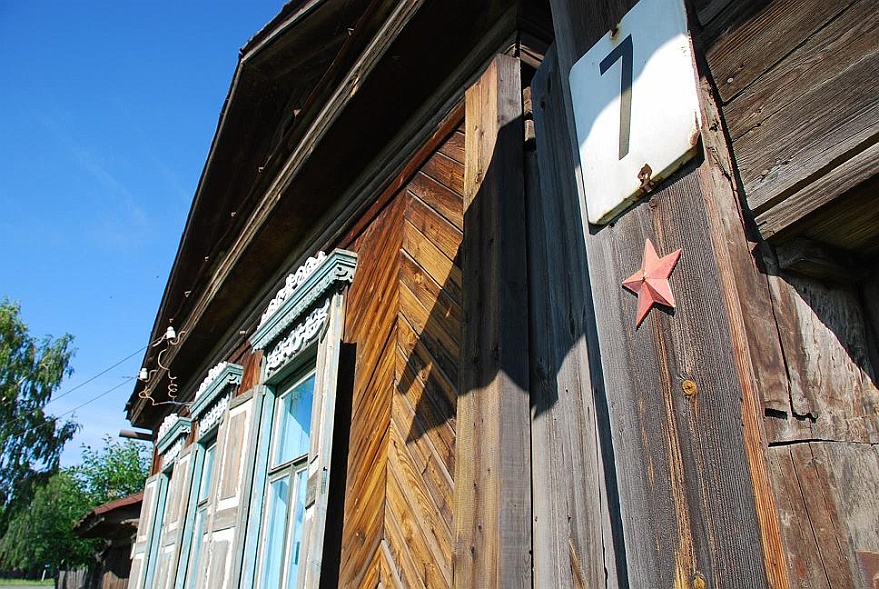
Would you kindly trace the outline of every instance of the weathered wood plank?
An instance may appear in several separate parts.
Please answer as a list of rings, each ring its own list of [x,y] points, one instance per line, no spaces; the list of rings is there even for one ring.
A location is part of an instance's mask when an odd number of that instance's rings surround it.
[[[412,537],[407,537],[407,531],[398,517],[388,517],[385,524],[386,544],[391,557],[397,568],[397,572],[404,587],[411,588],[427,588],[411,551],[407,549]],[[398,547],[403,548],[399,551]]]
[[[802,520],[801,525],[806,522],[814,535],[814,543],[818,548],[817,553],[818,559],[809,565],[820,566],[829,587],[855,587],[848,561],[847,533],[839,519],[837,498],[840,490],[836,488],[836,481],[827,473],[826,457],[822,456],[821,448],[814,444],[804,443],[789,446],[793,473],[801,493],[801,504],[799,512],[794,515]]]
[[[723,132],[720,112],[711,84],[703,77],[700,82],[702,122],[701,134],[708,164],[700,167],[698,173],[703,192],[710,196],[704,200],[715,259],[722,288],[720,292],[726,308],[734,360],[741,391],[743,437],[752,483],[768,585],[780,589],[787,586],[787,577],[775,498],[768,471],[765,449],[767,443],[762,421],[766,408],[787,409],[788,389],[784,359],[778,336],[767,282],[755,263],[746,237],[745,224],[736,184],[733,180],[733,161]]]
[[[427,378],[436,381],[438,389],[446,396],[445,401],[441,403],[452,407],[456,406],[458,394],[458,387],[455,383],[459,382],[459,369],[458,364],[444,370],[442,366],[435,358],[435,354],[428,346],[429,342],[420,338],[408,321],[401,317],[398,323],[398,345],[401,353],[407,360],[406,370],[421,374],[425,368],[429,368],[430,374]],[[447,374],[445,370],[450,370],[452,374]],[[436,402],[441,402],[438,398]]]
[[[443,323],[447,324],[452,331],[456,333],[460,330],[461,318],[460,300],[453,299],[447,290],[442,288],[407,252],[403,251],[401,257],[401,283],[409,288],[419,301],[430,301],[433,315],[441,318]]]
[[[365,253],[358,263],[358,281],[351,286],[348,294],[349,298],[346,315],[346,341],[356,341],[368,334],[371,325],[390,325],[396,312],[396,266],[401,240],[400,225],[405,204],[397,200],[386,211],[364,234],[363,238],[351,246],[352,251]],[[360,355],[364,351],[358,348],[358,365],[360,365]]]
[[[427,161],[421,170],[424,174],[434,179],[441,184],[460,194],[464,194],[464,171],[459,163],[441,153],[437,153]]]
[[[763,408],[779,411],[787,411],[789,406],[789,387],[784,357],[780,342],[767,279],[760,271],[754,260],[756,244],[748,240],[745,228],[746,223],[740,206],[737,184],[733,182],[734,172],[728,149],[722,135],[722,125],[717,108],[703,108],[703,139],[706,144],[706,152],[713,164],[707,174],[702,174],[703,189],[717,197],[709,202],[716,234],[724,236],[722,242],[715,245],[717,250],[727,249],[730,274],[737,294],[735,303],[741,310],[737,313],[743,321],[752,374],[748,379],[760,384],[756,388],[762,398]],[[711,93],[703,80],[703,104],[712,101]]]
[[[778,113],[787,110],[799,99],[814,89],[829,90],[856,71],[849,69],[861,62],[869,63],[877,51],[874,40],[878,21],[871,2],[863,0],[855,1],[847,0],[840,5],[836,3],[823,10],[830,13],[818,18],[832,21],[814,36],[795,31],[794,35],[803,37],[807,41],[768,71],[760,72],[759,79],[741,95],[724,107],[731,137],[734,142],[750,131],[756,129]],[[808,111],[799,111],[801,116],[806,112],[810,114],[810,122],[815,122],[817,109],[827,110],[843,106],[832,99],[839,94],[826,95]],[[757,46],[751,50],[763,52],[766,46]],[[869,100],[860,104],[868,105]],[[794,14],[788,18],[798,18]]]
[[[456,335],[450,334],[446,326],[435,318],[412,293],[406,285],[400,285],[400,298],[401,314],[423,342],[434,358],[446,374],[455,375],[460,356],[459,339]]]
[[[609,522],[595,401],[590,377],[588,346],[598,344],[586,334],[585,318],[594,314],[588,292],[585,249],[570,246],[582,241],[582,227],[572,159],[565,157],[544,157],[550,154],[567,154],[567,130],[562,117],[544,118],[546,104],[538,104],[533,116],[540,132],[536,137],[537,153],[526,153],[526,195],[528,227],[529,304],[531,341],[532,469],[534,523],[534,588],[560,589],[614,586],[617,574],[611,526]],[[559,83],[555,50],[551,48],[532,82],[532,96],[544,97],[558,113],[564,111],[560,93],[548,93],[548,86]]]
[[[405,413],[404,425],[408,431],[405,440],[415,439],[423,435],[428,435],[443,467],[446,471],[446,477],[451,481],[454,470],[455,450],[455,407],[447,402],[447,393],[440,390],[440,376],[435,376],[429,364],[418,371],[420,360],[413,354],[407,355],[399,346],[397,349],[398,393],[407,400],[407,409],[398,411],[396,398],[394,408],[394,415],[398,417]]]
[[[388,502],[386,512],[386,547],[389,558],[397,567],[394,582],[406,586],[449,587],[452,582],[451,545],[453,541],[452,515],[455,463],[455,408],[457,400],[461,329],[460,288],[460,269],[455,262],[461,242],[462,197],[420,172],[410,186],[405,216],[403,246],[400,252],[399,297],[400,303],[397,327],[396,359],[397,393],[393,398],[389,447]],[[449,155],[464,149],[453,135],[439,150]],[[464,167],[455,158],[444,163]]]
[[[449,535],[451,539],[453,513],[454,461],[448,462],[440,451],[441,440],[431,432],[417,429],[418,423],[413,423],[414,407],[404,398],[400,398],[401,403],[395,403],[391,427],[406,446],[406,450],[416,470],[422,473],[423,486],[427,491],[444,526],[448,526]]]
[[[452,567],[451,552],[452,534],[451,521],[445,518],[426,488],[423,471],[428,465],[415,458],[407,447],[415,445],[416,441],[407,441],[405,430],[392,426],[389,453],[388,517],[396,518],[404,532],[406,543],[402,548],[409,552],[418,566],[421,582],[430,587],[450,587],[452,583]],[[446,493],[451,497],[451,483]]]
[[[369,564],[374,562],[384,535],[387,480],[387,454],[394,375],[394,344],[396,340],[396,319],[399,308],[398,293],[399,251],[402,242],[401,227],[405,205],[402,199],[398,198],[389,204],[373,222],[363,230],[350,248],[360,253],[357,278],[348,292],[345,339],[357,346],[348,457],[340,571],[339,582],[341,586],[360,586],[366,580],[380,572]]]
[[[386,539],[382,539],[377,556],[379,568],[379,573],[381,576],[381,584],[369,582],[372,579],[366,579],[362,586],[367,587],[371,587],[375,586],[382,587],[388,586],[397,589],[406,589],[399,575],[399,569],[391,553]]]
[[[749,207],[758,214],[773,206],[805,183],[815,180],[876,141],[879,130],[879,97],[873,90],[873,82],[879,75],[879,48],[874,40],[879,32],[879,16],[869,0],[854,4],[815,35],[782,62],[762,76],[724,109]]]
[[[459,230],[463,229],[463,196],[422,173],[417,173],[408,186],[408,190],[432,206]]]
[[[463,130],[463,126],[454,132],[445,143],[439,147],[439,152],[463,166],[465,159],[465,138]]]
[[[776,432],[776,440],[819,439],[873,443],[879,442],[879,417],[873,409],[879,405],[879,374],[870,357],[868,329],[868,318],[864,313],[857,290],[847,285],[829,285],[815,279],[781,272],[775,267],[770,267],[773,273],[769,276],[790,382],[790,417],[797,420],[797,427]]]
[[[462,278],[461,269],[435,245],[426,239],[410,222],[406,221],[403,225],[403,249],[413,258],[417,260],[419,264],[437,283],[442,285],[452,298],[461,300],[461,290]]]
[[[430,207],[418,198],[414,197],[409,200],[405,214],[406,220],[410,223],[423,235],[425,239],[432,243],[452,261],[457,257],[462,237],[461,231]]]
[[[825,174],[793,192],[784,201],[783,206],[775,206],[757,215],[755,220],[762,236],[767,239],[796,224],[802,232],[815,232],[823,239],[841,247],[873,254],[879,246],[875,245],[876,228],[879,223],[879,215],[872,199],[879,182],[879,143],[875,143],[830,170]],[[862,191],[866,194],[856,202],[846,195],[844,209],[836,212],[820,223],[811,223],[812,227],[803,227],[806,217],[853,190]]]
[[[812,589],[830,589],[821,559],[820,550],[814,529],[810,522],[797,472],[798,467],[803,466],[794,463],[789,446],[769,447],[768,454],[769,466],[776,493],[780,520],[783,536],[791,587],[808,587]]]
[[[340,568],[340,586],[360,586],[361,579],[368,569],[367,564],[372,559],[384,533],[387,478],[387,460],[388,430],[390,419],[390,397],[392,393],[393,361],[386,361],[376,372],[376,379],[370,383],[371,411],[363,411],[363,418],[358,420],[352,419],[350,439],[349,458],[342,545],[342,560]],[[387,353],[383,358],[393,357]]]
[[[626,577],[619,582],[634,587],[689,586],[702,584],[713,587],[764,587],[768,584],[742,418],[748,407],[742,405],[742,386],[737,368],[730,360],[738,351],[732,339],[727,308],[720,291],[727,286],[721,279],[713,244],[716,236],[705,209],[705,199],[712,197],[702,187],[699,168],[712,163],[696,159],[652,192],[650,197],[621,216],[613,226],[583,228],[603,369],[603,393],[608,399],[624,541]],[[573,63],[623,16],[633,3],[617,0],[584,3],[571,0],[551,1],[561,72],[567,72]],[[634,325],[635,299],[621,289],[620,282],[640,266],[645,240],[649,236],[661,254],[680,248],[684,251],[670,285],[679,304],[673,314],[654,309],[637,331]],[[565,116],[572,130],[573,113],[567,76],[562,75],[560,91],[565,98]],[[576,144],[570,138],[567,157],[577,158]],[[686,396],[683,384],[689,379],[688,389],[697,393]]]
[[[816,31],[847,8],[854,0],[839,2],[828,2],[820,0],[777,0],[768,4],[766,8],[739,27],[719,39],[707,52],[707,61],[716,83],[720,98],[726,103],[768,70],[783,60]]]
[[[496,56],[482,76],[466,93],[466,140],[464,241],[462,247],[464,334],[462,346],[461,397],[458,402],[455,514],[456,534],[454,554],[456,587],[531,587],[531,553],[530,429],[528,388],[527,286],[524,218],[523,127],[519,60],[502,55]]]
[[[845,533],[839,538],[842,549],[848,549],[846,561],[852,577],[864,587],[875,586],[879,576],[879,508],[879,459],[879,449],[876,445],[856,444],[810,443],[816,457],[815,466],[826,477],[834,481],[827,487],[837,507],[836,513]]]

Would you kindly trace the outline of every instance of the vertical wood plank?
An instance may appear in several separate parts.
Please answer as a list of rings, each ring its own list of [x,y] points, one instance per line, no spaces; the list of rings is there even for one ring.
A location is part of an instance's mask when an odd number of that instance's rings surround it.
[[[614,587],[617,575],[601,450],[609,450],[599,444],[599,413],[602,403],[593,397],[590,360],[597,361],[597,345],[593,334],[586,335],[586,318],[593,316],[584,248],[571,246],[583,241],[574,169],[570,158],[551,156],[567,152],[567,131],[562,117],[546,117],[547,101],[550,111],[563,112],[562,94],[549,90],[560,85],[556,51],[551,47],[532,81],[535,125],[541,129],[536,138],[537,152],[526,155],[526,194],[528,226],[529,303],[531,310],[531,368],[534,541],[534,587],[548,589]]]
[[[457,440],[455,498],[454,584],[457,588],[531,587],[531,554],[530,428],[528,389],[527,289],[524,218],[523,131],[520,68],[518,59],[497,55],[481,78],[466,93],[465,135],[464,228],[462,251],[463,296],[463,328],[461,394],[457,407]]]
[[[134,589],[145,589],[146,575],[149,565],[149,557],[152,543],[158,541],[153,538],[154,532],[157,507],[160,497],[162,474],[154,474],[146,480],[138,527],[131,550],[132,567],[129,578],[130,586]]]
[[[739,351],[732,336],[729,315],[721,290],[727,287],[716,258],[714,228],[709,221],[704,200],[712,197],[703,187],[698,170],[713,163],[697,158],[606,227],[583,226],[601,358],[603,392],[608,401],[622,523],[627,577],[619,582],[630,587],[768,587],[745,435],[754,435],[742,426],[744,412],[754,409],[742,403],[743,387],[734,359]],[[573,129],[573,112],[567,75],[572,65],[635,4],[629,0],[598,0],[586,3],[573,0],[551,0],[562,83],[558,91],[563,94],[568,128]],[[679,304],[673,313],[653,310],[639,329],[634,327],[635,300],[621,288],[621,282],[640,266],[645,239],[650,238],[662,255],[682,247],[683,254],[670,284]],[[578,161],[578,148],[571,136],[567,154],[558,155]],[[694,381],[698,393],[688,397],[683,391],[684,380]]]
[[[319,345],[315,387],[316,394],[314,403],[311,430],[311,446],[309,454],[308,477],[316,477],[319,482],[314,504],[305,506],[301,550],[305,557],[299,575],[300,587],[317,588],[326,583],[325,579],[333,578],[336,572],[322,570],[324,541],[326,536],[327,514],[330,484],[335,473],[331,472],[339,364],[342,331],[344,326],[345,293],[335,293],[331,295],[328,325]]]
[[[238,586],[245,551],[256,537],[247,538],[248,500],[254,485],[253,463],[259,431],[259,415],[257,410],[262,405],[251,392],[233,399],[225,413],[217,434],[215,473],[210,488],[210,506],[206,528],[207,543],[202,547],[205,551],[199,561],[197,587],[201,589],[218,589]]]
[[[732,174],[733,162],[722,131],[721,115],[709,82],[703,78],[701,82],[702,136],[708,161],[698,171],[704,193],[711,196],[704,201],[714,253],[723,287],[720,291],[727,311],[734,360],[742,390],[742,421],[746,454],[750,470],[768,585],[780,589],[789,587],[776,502],[770,479],[767,452],[767,441],[762,421],[765,407],[777,406],[788,389],[784,373],[784,362],[773,317],[767,283],[753,262],[743,229],[744,223]]]

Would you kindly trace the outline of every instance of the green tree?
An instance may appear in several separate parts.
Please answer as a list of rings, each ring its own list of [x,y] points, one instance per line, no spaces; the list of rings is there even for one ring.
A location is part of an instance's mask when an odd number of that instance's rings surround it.
[[[148,446],[131,441],[119,442],[107,436],[104,440],[104,447],[98,450],[83,445],[81,465],[63,469],[49,479],[47,484],[39,487],[28,505],[13,516],[6,532],[0,539],[0,568],[14,569],[35,574],[48,564],[54,571],[86,565],[91,562],[100,545],[99,541],[78,539],[73,532],[76,523],[96,506],[142,490],[148,472],[150,455]]]
[[[61,452],[65,443],[73,437],[78,426],[70,421],[61,421],[45,413],[44,408],[64,377],[72,373],[69,363],[73,355],[72,337],[68,334],[56,339],[47,336],[41,339],[33,338],[21,318],[19,304],[4,299],[0,304],[0,535],[4,530],[17,504],[33,496],[35,485],[46,481],[57,469]]]
[[[92,508],[87,495],[79,487],[75,478],[65,469],[50,477],[46,484],[38,487],[26,509],[17,510],[9,523],[7,531],[0,540],[0,566],[5,569],[19,570],[29,576],[34,576],[43,570],[44,566],[49,565],[53,571],[68,567],[75,567],[89,563],[99,547],[96,540],[82,540],[75,536],[73,529],[76,522]]]
[[[142,490],[148,473],[151,458],[148,445],[130,440],[116,441],[108,435],[103,438],[104,446],[101,450],[95,450],[85,444],[82,449],[82,461],[80,465],[70,469],[80,488],[94,506],[138,492]]]

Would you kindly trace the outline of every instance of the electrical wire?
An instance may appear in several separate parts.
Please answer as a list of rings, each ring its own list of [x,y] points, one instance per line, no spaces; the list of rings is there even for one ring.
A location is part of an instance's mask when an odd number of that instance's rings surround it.
[[[50,415],[46,416],[48,420],[34,427],[34,429],[40,429],[47,426],[56,426],[62,418],[73,413],[82,408],[106,396],[112,392],[131,382],[136,377],[125,377],[122,382],[80,404],[72,409],[58,415]],[[8,424],[19,424],[27,426],[27,424],[24,417],[19,416],[11,420]],[[10,433],[15,434],[15,428]]]
[[[149,346],[142,347],[98,373],[61,394],[57,395],[52,395],[51,399],[42,406],[44,410],[52,403],[62,398],[67,396],[86,385],[101,377],[130,359],[146,350]],[[38,429],[47,425],[55,425],[55,421],[73,413],[78,410],[108,395],[112,392],[131,382],[136,377],[130,376],[126,376],[122,382],[82,403],[74,408],[58,415],[54,415],[48,416],[54,420],[47,422],[37,426]],[[23,423],[25,418],[19,417],[12,420],[12,423],[18,422]]]
[[[66,396],[98,378],[140,353],[147,349],[148,346],[144,346],[99,373],[59,395],[52,395],[52,398],[46,403],[46,407],[53,402]]]
[[[136,377],[125,377],[125,380],[118,384],[74,408],[54,417],[55,419],[59,419],[76,411],[107,395],[133,380]]]

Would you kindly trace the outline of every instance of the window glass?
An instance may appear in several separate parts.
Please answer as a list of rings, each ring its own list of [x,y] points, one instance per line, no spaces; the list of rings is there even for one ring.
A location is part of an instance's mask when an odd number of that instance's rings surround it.
[[[289,488],[289,482],[287,478],[283,477],[272,482],[269,487],[267,517],[265,522],[263,571],[260,585],[261,589],[273,589],[279,586],[281,571],[281,565],[284,555],[285,536],[287,519]]]
[[[296,586],[300,556],[301,552],[302,527],[305,508],[305,502],[307,482],[307,468],[303,468],[297,472],[295,476],[296,483],[296,498],[294,508],[292,537],[290,553],[290,564],[288,568],[287,588],[292,588]]]
[[[200,502],[206,499],[209,493],[213,470],[215,455],[216,445],[215,441],[206,448],[205,452],[200,481],[198,500]]]
[[[275,440],[274,460],[272,466],[278,466],[308,452],[311,416],[315,376],[311,373],[281,395],[277,400],[274,434]]]
[[[315,376],[312,364],[311,370],[292,381],[290,386],[279,389],[280,393],[270,407],[275,408],[272,419],[271,458],[267,474],[261,535],[257,586],[261,589],[292,589],[296,587],[300,554],[307,482],[307,469],[312,408],[314,394]]]
[[[216,450],[216,440],[212,440],[205,449],[198,483],[199,487],[196,510],[196,515],[190,555],[190,561],[188,565],[188,578],[186,586],[195,586],[195,576],[198,572],[199,560],[203,547],[207,545],[206,528],[208,505],[208,500],[214,469]]]

